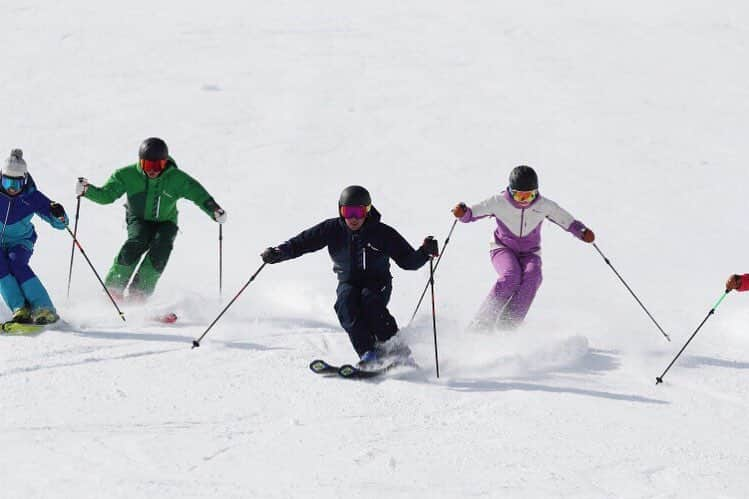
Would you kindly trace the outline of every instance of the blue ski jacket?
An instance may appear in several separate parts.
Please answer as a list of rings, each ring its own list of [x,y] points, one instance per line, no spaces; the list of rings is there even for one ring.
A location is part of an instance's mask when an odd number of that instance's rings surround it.
[[[34,213],[57,229],[64,229],[68,222],[67,214],[64,223],[51,215],[50,210],[51,200],[38,190],[32,177],[28,174],[25,188],[17,196],[9,196],[0,189],[0,220],[3,224],[0,228],[0,248],[7,249],[20,244],[32,251],[37,235],[34,226],[31,222]]]
[[[416,250],[393,228],[381,222],[381,215],[373,206],[365,222],[357,232],[349,229],[342,217],[328,219],[312,227],[283,243],[278,247],[282,252],[284,260],[296,258],[306,253],[317,251],[326,246],[333,263],[333,270],[337,275],[339,281],[363,287],[387,285],[392,281],[389,259],[392,258],[398,266],[406,270],[417,270],[429,260],[427,253],[421,248]]]

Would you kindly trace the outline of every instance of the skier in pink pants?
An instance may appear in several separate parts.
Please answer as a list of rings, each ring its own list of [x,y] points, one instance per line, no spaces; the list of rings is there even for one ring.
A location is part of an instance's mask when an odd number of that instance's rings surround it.
[[[492,216],[497,224],[490,247],[491,261],[498,275],[498,279],[481,307],[472,325],[476,329],[510,329],[519,325],[525,318],[542,281],[540,246],[540,233],[543,220],[548,219],[587,243],[592,243],[595,237],[593,232],[554,202],[538,194],[538,177],[531,167],[522,165],[511,170],[508,188],[486,200],[470,207],[461,202],[452,211],[455,216],[465,223]]]

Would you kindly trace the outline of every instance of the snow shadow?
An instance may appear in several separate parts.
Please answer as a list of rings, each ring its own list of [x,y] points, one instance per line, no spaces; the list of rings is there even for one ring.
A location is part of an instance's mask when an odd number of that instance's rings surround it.
[[[73,333],[80,336],[102,339],[113,340],[129,340],[183,343],[190,345],[194,338],[182,335],[151,333],[124,332],[120,331],[106,332],[108,331],[77,331]]]
[[[463,392],[498,392],[518,390],[523,391],[530,391],[571,394],[621,401],[654,404],[668,404],[668,402],[663,400],[655,399],[632,394],[625,394],[596,390],[569,387],[546,385],[526,382],[483,380],[452,380],[447,382],[447,386],[451,389]]]
[[[616,370],[620,367],[621,363],[619,359],[619,352],[610,350],[589,349],[587,353],[574,364],[560,368],[557,372],[572,372],[584,374],[601,374],[604,372]]]
[[[250,342],[243,341],[229,342],[218,342],[214,341],[213,343],[219,343],[225,347],[232,349],[249,350],[262,351],[285,350],[290,350],[290,348],[282,347],[272,347]]]
[[[336,323],[315,319],[299,317],[294,317],[269,316],[265,317],[259,317],[251,321],[254,325],[261,326],[270,326],[274,329],[292,330],[296,331],[303,330],[312,330],[315,332],[330,332],[339,331],[344,334],[343,329]]]
[[[162,342],[180,343],[189,348],[195,338],[189,336],[181,335],[150,333],[124,332],[119,331],[115,332],[97,331],[78,331],[73,334],[87,337],[110,340],[116,340]],[[268,351],[271,350],[287,350],[287,348],[281,347],[271,347],[255,343],[243,341],[218,341],[214,340],[210,343],[218,344],[227,348],[246,350]]]
[[[505,373],[500,372],[504,369],[488,369],[485,377],[477,376],[474,368],[471,377],[462,376],[460,367],[446,366],[448,375],[452,371],[456,374],[446,382],[446,386],[452,390],[468,392],[496,392],[517,390],[556,393],[563,393],[621,401],[654,404],[667,404],[667,401],[637,395],[543,383],[542,381],[551,381],[564,374],[598,375],[618,369],[621,364],[618,352],[611,350],[589,349],[578,357],[573,356],[560,358],[571,362],[552,363],[542,363],[537,367],[533,364],[520,366],[524,369],[517,369],[517,366],[508,365],[509,372]]]
[[[697,368],[703,366],[710,366],[737,369],[749,369],[749,362],[732,361],[704,356],[687,356],[681,363],[682,367],[693,368]]]

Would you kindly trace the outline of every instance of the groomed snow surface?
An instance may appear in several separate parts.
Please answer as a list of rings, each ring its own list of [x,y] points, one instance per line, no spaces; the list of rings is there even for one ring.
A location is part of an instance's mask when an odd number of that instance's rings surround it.
[[[76,256],[70,300],[65,299],[71,237],[37,221],[39,238],[32,264],[47,286],[67,324],[34,337],[0,337],[0,496],[11,498],[70,497],[263,497],[432,497],[746,497],[749,371],[749,296],[730,294],[658,387],[657,377],[722,294],[728,274],[747,271],[746,132],[749,127],[749,6],[739,1],[596,2],[296,1],[128,2],[111,5],[85,0],[58,3],[20,0],[3,3],[0,154],[21,146],[39,188],[74,212],[76,176],[101,185],[115,168],[133,162],[143,137],[163,136],[180,166],[200,180],[226,210],[223,300],[218,297],[218,226],[186,200],[181,203],[181,230],[169,265],[151,304],[125,307],[127,322],[122,323],[80,254]],[[449,209],[456,201],[477,202],[503,189],[511,167],[525,163],[537,168],[543,192],[595,230],[599,246],[674,340],[667,343],[594,249],[548,223],[543,232],[544,281],[524,328],[511,334],[479,335],[465,328],[496,277],[486,255],[493,222],[458,225],[436,276],[441,378],[435,377],[429,300],[404,332],[421,367],[368,383],[316,377],[306,367],[316,357],[338,364],[356,360],[332,310],[335,283],[325,251],[264,269],[195,351],[189,347],[260,265],[259,252],[334,214],[338,192],[349,183],[367,185],[385,222],[397,227],[414,246],[431,233],[443,241],[452,221]],[[122,202],[103,207],[82,201],[79,239],[102,276],[125,238]],[[405,326],[428,274],[396,269],[391,310]],[[174,326],[155,325],[149,318],[167,310],[181,316]]]

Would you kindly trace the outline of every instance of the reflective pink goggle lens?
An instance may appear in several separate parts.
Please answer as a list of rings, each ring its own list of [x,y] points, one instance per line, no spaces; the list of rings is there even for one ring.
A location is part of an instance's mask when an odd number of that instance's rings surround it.
[[[369,206],[341,206],[340,211],[341,215],[346,219],[356,218],[357,219],[361,219],[365,218],[370,208]]]

